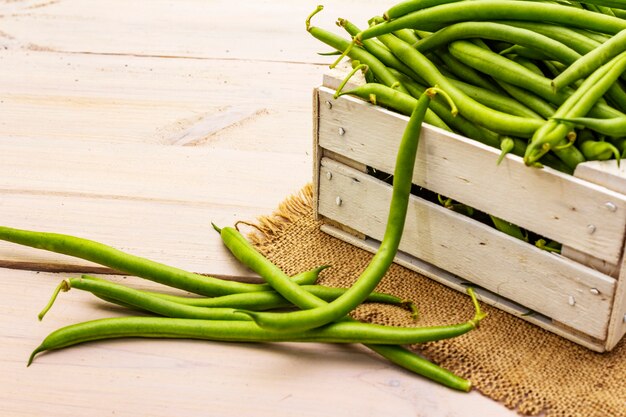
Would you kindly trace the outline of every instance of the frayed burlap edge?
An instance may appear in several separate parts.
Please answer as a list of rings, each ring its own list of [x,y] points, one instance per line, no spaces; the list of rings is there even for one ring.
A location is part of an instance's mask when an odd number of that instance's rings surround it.
[[[254,225],[256,230],[248,234],[247,237],[256,248],[263,252],[267,245],[269,244],[283,232],[287,225],[296,219],[301,217],[310,213],[313,199],[313,184],[309,183],[296,193],[289,196],[281,202],[275,211],[269,215],[258,217]]]

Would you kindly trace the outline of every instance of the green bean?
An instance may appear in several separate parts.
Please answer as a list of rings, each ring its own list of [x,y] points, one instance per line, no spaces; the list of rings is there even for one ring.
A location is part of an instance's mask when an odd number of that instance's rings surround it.
[[[171,301],[115,283],[99,279],[67,278],[60,283],[49,302],[39,315],[40,321],[51,307],[60,291],[68,292],[72,287],[92,293],[95,295],[118,301],[126,306],[130,306],[168,317],[210,320],[251,320],[248,316],[237,312],[234,308],[223,307],[207,308],[186,305]]]
[[[333,33],[317,27],[311,26],[310,21],[312,17],[324,8],[319,5],[314,12],[306,19],[306,28],[309,33],[316,38],[326,44],[344,53],[354,60],[357,60],[363,64],[366,64],[380,82],[390,87],[395,85],[398,90],[406,93],[404,87],[399,84],[397,79],[390,73],[385,65],[373,55],[361,47],[353,46],[351,42]]]
[[[552,81],[553,87],[558,90],[572,83],[577,80],[585,77],[602,65],[609,61],[614,57],[626,50],[626,31],[622,31],[610,39],[574,62]]]
[[[574,50],[580,54],[583,55],[596,48],[600,43],[567,27],[542,22],[522,21],[501,21],[501,23],[511,26],[528,29],[546,36],[559,42]]]
[[[589,160],[608,160],[614,157],[617,161],[617,164],[619,167],[621,155],[619,150],[612,144],[608,142],[595,140],[588,140],[581,143],[579,147],[584,156]]]
[[[386,11],[383,15],[384,20],[388,20],[397,18],[405,15],[411,12],[428,8],[442,4],[455,2],[460,0],[405,0],[393,6]]]
[[[211,320],[202,320],[164,317],[123,317],[99,319],[67,326],[50,333],[31,354],[27,365],[31,364],[35,356],[41,352],[58,349],[90,341],[128,337],[157,338],[177,338],[240,342],[317,342],[340,343],[367,343],[385,345],[413,344],[456,337],[475,329],[485,315],[477,310],[476,316],[466,322],[445,326],[437,326],[417,328],[409,327],[395,327],[356,322],[347,322],[333,323],[323,327],[306,331],[280,332],[268,331],[249,321]]]
[[[423,53],[440,47],[446,45],[455,40],[476,38],[505,41],[518,45],[529,47],[534,50],[540,51],[544,53],[548,56],[565,63],[571,63],[580,58],[580,54],[561,43],[546,36],[527,29],[518,28],[495,22],[461,22],[446,27],[438,31],[431,36],[421,40],[414,45],[416,49]]]
[[[583,116],[590,110],[599,97],[601,97],[616,80],[619,75],[626,69],[626,52],[619,55],[609,62],[601,67],[586,79],[576,92],[567,99],[554,114],[554,118],[567,118]],[[571,129],[571,124],[553,120],[548,120],[542,128],[538,129],[528,146],[524,158],[527,165],[535,162],[548,151],[562,146],[565,137]],[[563,149],[566,152],[571,152],[571,147]]]
[[[338,96],[349,94],[358,96],[370,102],[391,108],[398,112],[406,115],[410,115],[415,107],[416,101],[413,96],[401,92],[377,83],[368,83],[354,88],[346,92],[340,92]],[[429,109],[426,114],[424,121],[429,124],[449,131],[453,130],[439,116],[443,112],[435,113]]]
[[[121,273],[133,275],[201,295],[212,296],[257,291],[267,291],[272,289],[266,284],[255,284],[224,280],[193,273],[144,258],[126,253],[101,243],[77,237],[61,234],[23,230],[0,226],[0,239],[19,244],[75,257],[90,261],[110,268]]]
[[[282,331],[297,329],[309,329],[321,326],[344,317],[365,299],[378,284],[395,258],[404,227],[412,183],[412,179],[422,122],[430,100],[437,90],[431,88],[421,96],[408,122],[399,146],[394,173],[391,201],[386,229],[380,246],[373,258],[354,284],[341,296],[327,305],[311,309],[280,314],[275,313],[246,312],[261,326]],[[287,281],[262,274],[257,271],[261,275],[280,293],[295,304],[298,297]],[[230,250],[237,256],[242,256],[242,250]],[[223,237],[224,242],[228,245],[230,240]],[[244,264],[249,265],[245,259],[240,259]],[[258,262],[252,261],[253,269]],[[233,244],[238,242],[232,237]]]
[[[446,370],[439,367],[399,346],[366,344],[367,347],[395,364],[418,374],[425,376],[446,386],[459,390],[468,391],[471,386],[470,382]],[[224,238],[224,242],[231,251],[248,266],[255,270],[269,282],[284,280],[285,276],[268,260],[255,250],[236,229],[229,228],[223,233],[223,229],[216,228]],[[326,300],[302,294],[297,288],[293,293],[294,304],[303,309],[315,308],[327,305]],[[479,320],[485,316],[480,311],[473,289],[469,293],[475,306],[476,316]],[[260,264],[265,264],[265,268],[259,268]],[[353,319],[347,317],[348,322]]]
[[[494,92],[498,92],[497,87],[490,78],[472,68],[459,60],[445,49],[440,49],[435,52],[434,56],[436,56],[442,60],[445,66],[445,68],[457,78],[466,82]]]
[[[553,115],[556,110],[554,106],[533,93],[531,93],[524,89],[500,80],[496,80],[499,86],[515,99],[532,110],[534,111],[542,117],[547,119]]]
[[[290,307],[294,305],[274,291],[261,291],[246,293],[241,293],[209,298],[201,297],[191,297],[179,296],[150,291],[136,290],[144,294],[162,299],[168,301],[189,306],[202,307],[225,307],[247,309],[258,311]],[[308,285],[299,285],[302,289],[325,301],[330,301],[336,298],[345,292],[345,288],[331,287],[319,285]],[[415,310],[411,303],[389,294],[377,292],[372,292],[365,302],[395,305],[405,308],[414,313]],[[81,278],[94,280],[98,278],[86,275]]]
[[[538,119],[515,116],[493,110],[477,102],[469,97],[450,83],[428,59],[421,53],[392,35],[383,35],[378,38],[400,59],[421,73],[430,85],[438,85],[450,95],[459,109],[460,114],[472,122],[501,134],[517,136],[530,136],[543,123]]]
[[[400,29],[411,28],[434,31],[453,23],[464,21],[505,20],[536,21],[539,17],[542,21],[562,24],[566,26],[582,28],[609,34],[615,34],[626,27],[626,22],[616,17],[597,14],[567,6],[556,4],[528,1],[482,0],[480,1],[462,1],[448,4],[444,4],[413,12],[381,24],[370,27],[355,37],[357,41],[377,37]]]
[[[461,90],[471,98],[484,105],[493,109],[506,113],[523,117],[542,119],[543,117],[528,107],[518,101],[503,94],[494,93],[493,91],[484,89],[458,80],[449,80],[453,85]]]
[[[449,44],[449,49],[452,54],[463,62],[502,81],[524,88],[555,104],[563,104],[575,91],[567,88],[561,92],[554,92],[549,79],[538,75],[523,66],[497,54],[486,50],[466,41],[455,41]],[[623,113],[602,103],[594,103],[591,111],[593,115],[600,117],[615,117]]]
[[[500,145],[501,152],[496,163],[496,165],[500,165],[505,156],[513,151],[515,147],[515,141],[512,139],[507,137],[502,139]]]
[[[602,134],[615,137],[622,136],[626,136],[626,116],[622,117],[607,119],[601,119],[585,117],[569,117],[571,118],[563,117],[562,118],[556,117],[552,118],[557,121],[572,123],[576,125],[588,128]]]
[[[387,66],[410,76],[411,78],[422,81],[421,77],[409,67],[395,57],[385,46],[373,39],[363,41],[363,47]],[[337,20],[337,25],[344,28],[353,37],[361,31],[356,25],[345,19],[341,18]]]
[[[523,241],[528,242],[528,236],[523,233],[520,227],[509,222],[494,216],[489,215],[496,229],[510,236]]]
[[[436,97],[431,101],[430,108],[443,119],[445,123],[453,128],[455,132],[460,133],[467,137],[478,141],[489,146],[496,147],[500,140],[498,134],[490,131],[484,127],[473,124],[462,116],[458,115],[453,115],[443,101]],[[402,74],[397,74],[398,78],[401,79],[404,84],[414,98],[418,98],[428,89],[428,88],[415,82]],[[361,96],[365,95],[367,91],[360,88],[354,94]],[[349,91],[345,94],[353,93]],[[410,113],[405,114],[410,116]]]

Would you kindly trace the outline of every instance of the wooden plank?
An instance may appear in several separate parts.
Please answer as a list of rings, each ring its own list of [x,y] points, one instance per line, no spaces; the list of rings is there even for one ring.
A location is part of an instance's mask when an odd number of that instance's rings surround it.
[[[314,3],[277,0],[270,2],[248,2],[240,5],[224,0],[209,1],[178,0],[174,3],[167,0],[138,1],[112,0],[105,3],[95,0],[65,0],[58,2],[40,0],[44,7],[31,7],[32,1],[0,2],[0,13],[3,17],[2,32],[13,40],[7,46],[28,48],[32,51],[48,51],[82,53],[151,56],[166,58],[178,57],[234,60],[296,62],[331,62],[336,58],[318,57],[317,52],[331,50],[307,33],[303,21],[314,10]],[[363,28],[374,13],[383,13],[384,7],[373,0],[343,0],[328,4],[325,11],[316,16],[313,23],[345,36],[345,31],[335,26],[334,21],[339,17],[347,17]]]
[[[249,279],[257,276],[233,260],[210,225],[211,221],[222,224],[232,224],[237,220],[248,220],[271,213],[286,196],[296,192],[310,180],[308,158],[284,158],[282,154],[224,150],[126,144],[77,144],[73,141],[2,140],[0,144],[0,216],[4,225],[21,228],[67,233],[108,243],[123,250],[197,272],[222,275],[237,271],[235,277]],[[85,268],[85,263],[61,256],[2,242],[0,246],[0,265],[24,268],[78,270]]]
[[[579,332],[567,331],[561,326],[554,323],[551,319],[536,312],[532,312],[524,306],[507,299],[483,288],[475,288],[480,301],[486,303],[558,335],[597,352],[606,351],[605,342],[590,337]],[[467,281],[449,272],[408,254],[400,251],[394,260],[395,263],[443,284],[458,291],[465,292],[467,288]],[[328,234],[374,254],[381,243],[371,238],[361,239],[328,224],[323,224],[321,230]]]
[[[248,150],[266,150],[270,148],[287,153],[301,153],[310,148],[311,123],[309,94],[310,88],[318,84],[322,71],[320,66],[289,63],[224,61],[133,57],[117,55],[56,54],[48,52],[19,51],[3,51],[0,78],[5,81],[0,88],[0,100],[3,106],[2,137],[72,139],[77,141],[120,142],[138,142],[192,146],[197,145]]]
[[[548,168],[534,169],[525,166],[521,158],[509,154],[499,167],[495,164],[500,151],[471,140],[425,124],[423,130],[413,180],[415,184],[501,218],[578,250],[614,264],[620,259],[626,226],[626,196]],[[320,146],[385,172],[393,172],[397,147],[408,118],[352,97],[343,96],[333,102],[332,110],[320,107]],[[320,100],[330,100],[334,91],[320,86]],[[607,201],[615,206],[616,210],[607,210]],[[338,134],[339,126],[345,130],[343,135]]]
[[[504,234],[490,227],[414,196],[410,204],[401,250],[485,288],[493,292],[601,340],[606,337],[608,318],[615,289],[615,280],[589,268],[583,267],[563,257],[543,251],[533,246]],[[347,225],[375,239],[381,239],[384,231],[391,192],[391,187],[379,180],[327,159],[323,159],[321,169],[319,207],[320,214]],[[332,172],[331,181],[326,178],[325,172]],[[341,205],[336,204],[338,195],[341,199]]]
[[[428,380],[397,368],[357,345],[343,346],[327,344],[234,344],[187,340],[125,339],[89,343],[40,355],[30,367],[25,366],[29,354],[47,334],[60,327],[87,320],[126,315],[124,310],[110,306],[87,293],[76,290],[60,294],[58,300],[41,323],[35,318],[57,284],[66,275],[0,269],[0,338],[3,342],[0,346],[0,402],[3,416],[35,416],[74,417],[79,413],[95,417],[118,415],[130,417],[151,416],[155,417],[219,415],[223,417],[256,416],[261,417],[316,416],[328,410],[327,402],[319,402],[320,397],[332,402],[333,416],[384,415],[390,408],[404,415],[417,415],[426,410],[433,417],[461,417],[468,412],[489,416],[516,416],[514,412],[476,392],[459,393],[432,383]],[[141,289],[155,289],[160,287],[138,279],[112,276],[107,278]],[[343,395],[349,388],[352,395]]]
[[[579,165],[575,171],[574,175],[590,182],[604,186],[614,191],[626,194],[626,168],[623,163],[618,167],[614,161],[590,161]],[[617,344],[626,334],[626,260],[624,256],[621,261],[618,281],[610,319],[606,345],[608,350],[614,348]]]

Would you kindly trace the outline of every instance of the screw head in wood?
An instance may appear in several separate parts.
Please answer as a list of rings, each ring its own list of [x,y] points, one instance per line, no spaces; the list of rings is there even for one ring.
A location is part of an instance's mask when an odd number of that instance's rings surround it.
[[[337,196],[335,201],[337,206],[341,206],[342,205],[342,201],[341,197]]]
[[[596,230],[596,226],[592,224],[590,224],[587,226],[587,230],[588,234],[593,234]]]
[[[325,103],[328,109],[332,109],[332,103],[329,101],[325,101]]]
[[[339,127],[338,132],[340,136],[343,136],[345,133],[345,129],[343,127]]]
[[[326,173],[326,176],[328,180],[331,180],[333,175],[332,174],[330,171]]]
[[[606,202],[604,205],[605,208],[612,212],[615,212],[617,210],[617,206],[614,203],[610,202]]]
[[[576,304],[576,300],[575,300],[574,296],[570,295],[568,299],[568,303],[570,306],[574,306]]]

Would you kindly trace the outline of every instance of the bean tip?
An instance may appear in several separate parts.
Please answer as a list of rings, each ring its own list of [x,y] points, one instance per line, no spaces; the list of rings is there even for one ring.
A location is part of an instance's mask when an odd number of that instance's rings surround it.
[[[221,230],[223,230],[214,223],[212,221],[211,224],[214,230],[218,232],[219,233],[221,233]]]

